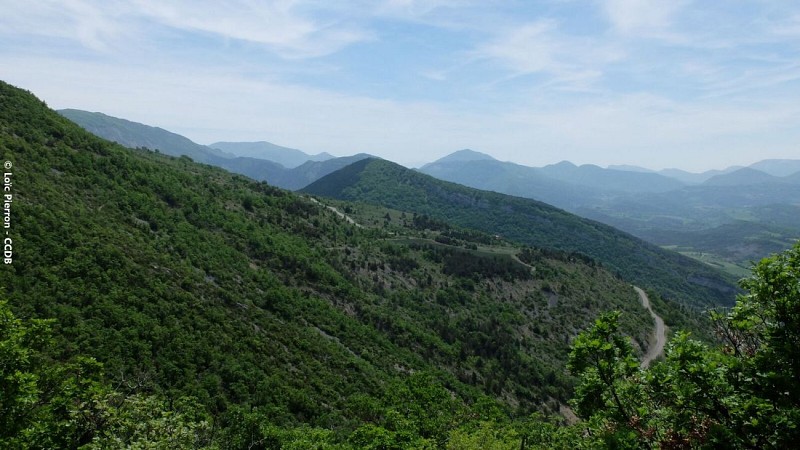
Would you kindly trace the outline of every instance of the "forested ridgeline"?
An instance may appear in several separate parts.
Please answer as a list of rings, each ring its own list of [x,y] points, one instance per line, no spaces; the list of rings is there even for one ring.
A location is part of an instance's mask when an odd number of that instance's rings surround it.
[[[526,261],[523,247],[460,228],[426,225],[424,217],[386,226],[357,227],[311,199],[183,158],[174,158],[143,150],[130,150],[97,138],[52,111],[29,93],[2,83],[0,90],[0,146],[3,158],[13,164],[13,201],[9,237],[13,242],[13,262],[0,268],[7,302],[4,338],[9,344],[8,384],[3,402],[4,439],[21,447],[69,448],[95,442],[112,448],[141,439],[180,439],[181,445],[272,446],[309,436],[358,447],[374,441],[400,446],[445,445],[454,431],[485,420],[523,418],[535,411],[555,412],[570,397],[576,380],[565,369],[570,340],[603,310],[624,310],[624,331],[645,347],[652,323],[629,285],[600,267],[565,253],[528,248]]]
[[[800,246],[758,264],[734,310],[711,315],[719,341],[708,345],[679,332],[668,345],[665,360],[642,370],[637,357],[653,326],[631,287],[586,255],[519,246],[497,237],[448,225],[439,219],[362,205],[344,205],[356,216],[372,217],[373,226],[354,226],[323,204],[206,166],[145,151],[130,151],[94,137],[53,112],[33,96],[3,83],[0,87],[0,150],[13,182],[8,237],[13,243],[13,263],[1,266],[5,300],[0,305],[0,448],[639,448],[788,448],[798,441]],[[580,420],[571,426],[553,412],[570,403]],[[678,307],[674,317],[687,317]]]

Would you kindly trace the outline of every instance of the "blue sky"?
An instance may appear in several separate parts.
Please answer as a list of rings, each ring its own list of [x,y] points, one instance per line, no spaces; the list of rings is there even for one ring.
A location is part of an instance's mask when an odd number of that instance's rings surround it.
[[[32,91],[52,107],[86,109],[165,128],[200,142],[265,140],[313,153],[325,151],[338,155],[366,152],[412,166],[467,147],[502,159],[537,166],[568,160],[581,164],[633,164],[656,169],[676,167],[695,171],[747,164],[766,158],[800,158],[800,1],[621,0],[461,1],[450,0],[304,1],[73,0],[28,2],[0,0],[0,79]]]

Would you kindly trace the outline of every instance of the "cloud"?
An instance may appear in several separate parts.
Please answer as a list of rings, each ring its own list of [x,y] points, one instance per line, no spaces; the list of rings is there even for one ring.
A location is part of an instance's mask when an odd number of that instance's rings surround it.
[[[773,23],[770,29],[772,33],[780,38],[795,38],[800,37],[800,14],[795,13],[790,15],[782,20],[778,20],[777,23]]]
[[[610,22],[617,31],[624,34],[656,34],[665,30],[671,26],[673,18],[680,9],[685,6],[686,1],[676,0],[603,0],[601,3]]]
[[[166,2],[158,0],[136,0],[138,13],[167,26],[183,30],[209,33],[223,38],[247,41],[264,45],[286,58],[304,58],[321,56],[333,53],[356,42],[371,38],[371,34],[354,26],[344,24],[338,21],[326,22],[320,21],[301,13],[298,2],[288,1],[258,2],[248,1],[232,1],[226,2],[177,0]]]
[[[493,64],[498,63],[512,72],[512,77],[537,74],[545,76],[549,85],[554,85],[560,88],[585,89],[603,75],[604,66],[624,58],[624,51],[613,44],[590,38],[570,36],[560,32],[558,22],[546,19],[521,25],[501,34],[489,42],[478,46],[471,54],[475,60],[488,60]]]
[[[152,0],[76,0],[29,2],[1,0],[0,39],[1,78],[32,91],[53,106],[95,110],[172,130],[202,143],[223,140],[267,140],[313,152],[326,151],[342,155],[364,150],[400,162],[415,162],[467,147],[486,151],[500,158],[539,166],[567,158],[579,163],[622,163],[703,168],[766,155],[768,148],[794,155],[800,136],[799,82],[797,8],[785,4],[763,8],[748,3],[746,14],[714,3],[657,2],[611,0],[593,14],[577,17],[575,10],[585,8],[586,2],[552,0],[543,7],[511,2],[405,0],[332,2],[320,0],[260,2],[245,0],[217,3],[210,0],[163,2]]]
[[[128,36],[127,27],[117,23],[116,18],[120,16],[127,6],[115,0],[99,3],[80,0],[67,0],[59,2],[49,1],[26,2],[6,1],[0,4],[3,12],[0,16],[0,33],[13,36],[29,35],[71,40],[79,43],[89,49],[99,52],[109,51],[112,44]]]
[[[354,43],[375,38],[372,32],[337,18],[314,17],[317,12],[303,12],[303,3],[283,0],[268,2],[237,0],[224,2],[208,0],[199,1],[179,0],[164,1],[148,0],[110,0],[104,1],[70,0],[56,2],[44,0],[40,2],[3,2],[3,13],[0,21],[6,34],[12,33],[73,40],[92,50],[100,52],[113,50],[116,44],[124,44],[127,39],[141,40],[152,36],[156,26],[192,33],[202,33],[221,39],[257,43],[284,58],[309,58],[332,54]]]
[[[564,45],[559,41],[553,38],[553,33],[556,28],[554,21],[542,21],[522,26],[505,34],[498,39],[479,48],[476,53],[482,57],[498,60],[515,71],[526,74],[535,73],[557,73],[565,70],[565,65],[558,61],[557,55],[562,54]]]

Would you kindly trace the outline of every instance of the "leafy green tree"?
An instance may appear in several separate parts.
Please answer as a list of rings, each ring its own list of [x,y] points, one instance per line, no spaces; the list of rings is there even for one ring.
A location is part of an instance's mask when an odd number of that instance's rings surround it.
[[[573,345],[568,364],[568,369],[580,377],[575,404],[578,414],[586,418],[599,411],[608,411],[615,420],[629,421],[636,412],[625,402],[624,393],[627,388],[626,382],[639,372],[639,364],[634,355],[630,340],[619,332],[619,311],[601,315],[595,322],[594,326],[577,337]]]
[[[503,427],[494,422],[481,422],[475,430],[458,429],[451,432],[446,448],[449,450],[516,450],[520,448],[521,442],[517,432],[513,428],[507,427]]]
[[[47,356],[46,349],[51,343],[51,321],[38,319],[22,320],[15,317],[5,302],[0,302],[0,448],[116,449],[121,448],[176,449],[210,447],[211,422],[205,410],[192,399],[185,398],[169,403],[156,397],[138,394],[124,396],[114,391],[102,381],[102,365],[90,358],[78,357],[66,362],[54,360]]]
[[[733,356],[731,383],[743,395],[739,413],[733,416],[734,424],[748,434],[748,443],[761,447],[782,447],[796,445],[800,440],[800,345],[800,241],[791,249],[763,260],[754,267],[752,276],[742,281],[741,286],[749,292],[739,298],[736,305],[724,321],[717,320],[721,333],[726,339],[724,352]]]
[[[173,402],[168,402],[151,395],[134,394],[126,397],[113,393],[107,397],[102,405],[107,412],[107,418],[103,428],[91,442],[82,448],[86,450],[98,450],[126,448],[131,449],[187,449],[218,448],[211,441],[211,421],[203,407],[192,398],[183,398]]]
[[[573,404],[584,421],[580,426],[601,446],[610,448],[793,448],[800,439],[800,371],[800,242],[790,250],[763,260],[754,267],[752,276],[740,283],[748,293],[739,297],[731,312],[712,314],[722,344],[713,347],[690,338],[687,333],[678,333],[666,348],[666,359],[647,370],[640,370],[628,341],[618,330],[619,313],[605,314],[596,321],[595,325],[577,338],[570,356],[569,368],[580,377]]]
[[[622,335],[619,330],[619,312],[603,313],[591,328],[576,338],[569,358],[568,369],[580,378],[572,403],[578,415],[585,419],[600,419],[615,426],[604,426],[603,438],[610,446],[621,448],[634,447],[642,432],[639,426],[640,417],[644,414],[640,403],[643,396],[640,365],[634,355],[632,346],[628,337]]]
[[[36,319],[24,321],[15,317],[6,302],[0,302],[0,448],[75,448],[90,441],[106,419],[106,413],[99,405],[108,391],[100,381],[101,365],[92,359],[80,357],[66,363],[50,360],[43,351],[51,343],[50,331],[51,321]]]

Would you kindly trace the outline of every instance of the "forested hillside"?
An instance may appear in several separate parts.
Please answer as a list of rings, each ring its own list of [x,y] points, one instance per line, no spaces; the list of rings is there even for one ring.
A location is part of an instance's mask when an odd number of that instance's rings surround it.
[[[541,168],[524,166],[458,152],[420,168],[422,172],[444,180],[475,188],[538,200],[625,231],[654,244],[677,251],[739,277],[748,272],[750,264],[769,254],[787,247],[800,236],[798,221],[800,209],[795,200],[800,196],[799,174],[792,176],[800,162],[793,160],[765,160],[747,167],[693,174],[675,169],[657,173],[642,168],[621,166],[605,169],[589,165],[577,166],[566,161]]]
[[[464,226],[473,228],[528,244],[572,252],[581,252],[601,262],[608,268],[619,273],[626,279],[657,290],[661,295],[676,302],[704,307],[732,303],[734,296],[734,283],[729,276],[691,259],[665,250],[603,224],[578,217],[546,204],[532,200],[478,190],[438,180],[387,161],[374,159],[360,161],[320,179],[301,191],[351,201],[358,201],[426,214]]]
[[[96,389],[87,389],[97,410],[48,409],[39,421],[13,414],[4,418],[19,421],[33,447],[63,435],[66,448],[111,437],[95,414],[118,418],[148,412],[138,399],[152,406],[150,416],[118,424],[121,428],[154,417],[162,407],[217,426],[202,426],[205,442],[227,442],[236,449],[269,439],[292,441],[296,427],[319,427],[324,439],[351,443],[388,441],[405,448],[415,442],[443,445],[458,428],[494,417],[523,417],[534,410],[555,411],[571,396],[574,380],[565,369],[570,340],[604,310],[624,310],[624,329],[640,347],[645,346],[653,324],[630,286],[583,255],[521,246],[418,215],[376,210],[379,226],[356,226],[316,201],[220,169],[143,150],[129,150],[93,136],[51,110],[29,93],[2,83],[0,87],[0,148],[13,173],[13,203],[8,237],[13,240],[13,263],[1,266],[4,296],[19,319],[52,319],[53,340],[46,345],[11,340],[29,354],[28,344],[45,360],[76,373],[84,356],[97,358],[103,369],[92,366],[92,382],[116,388],[111,400],[98,400]],[[43,387],[33,404],[50,408],[52,392]],[[62,417],[66,428],[47,428],[46,417]],[[24,365],[40,381],[55,376]],[[9,322],[14,333],[26,334],[25,326]],[[187,413],[183,398],[198,406]]]

